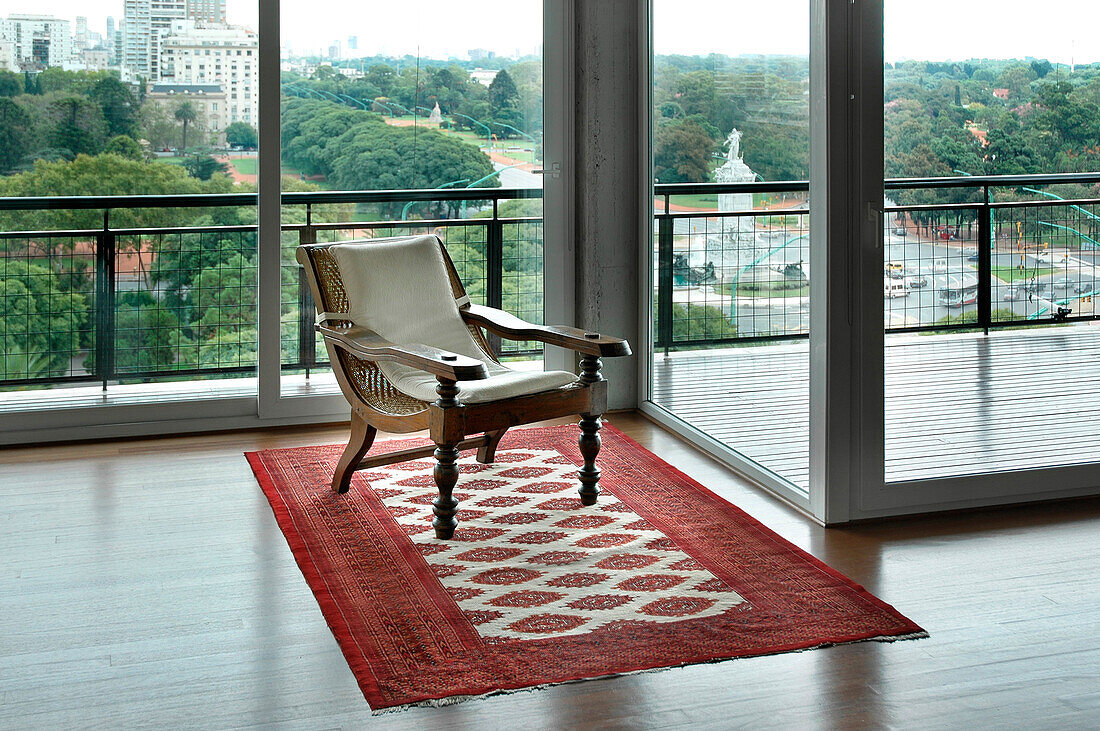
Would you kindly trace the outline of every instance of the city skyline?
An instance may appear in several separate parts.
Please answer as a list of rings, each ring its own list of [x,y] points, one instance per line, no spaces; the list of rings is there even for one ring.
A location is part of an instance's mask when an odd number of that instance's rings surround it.
[[[1085,0],[1052,0],[1044,5],[1045,13],[1035,13],[1033,4],[1012,0],[995,3],[962,3],[938,0],[916,3],[905,0],[886,0],[885,55],[887,63],[904,60],[959,61],[974,59],[1044,58],[1058,64],[1100,62],[1100,45],[1091,30],[1100,26],[1100,4]],[[282,3],[282,45],[304,54],[327,55],[328,46],[339,41],[345,58],[380,55],[417,55],[430,59],[467,58],[471,49],[484,48],[506,57],[538,52],[542,38],[542,0],[519,0],[510,4],[506,20],[494,24],[492,15],[453,12],[454,4],[443,0],[421,0],[416,24],[409,24],[407,8],[339,6],[343,30],[335,38],[327,9],[337,4],[323,1],[310,3]],[[654,0],[654,49],[657,54],[808,55],[808,3],[804,0],[775,0],[764,7],[742,2],[733,12],[724,0]],[[15,8],[7,12],[49,15],[75,22],[77,16],[87,17],[89,31],[105,33],[107,16],[122,19],[123,0],[51,0],[43,5]],[[227,0],[227,22],[256,29],[258,4],[251,0]],[[365,29],[386,27],[385,35],[375,38]],[[358,49],[348,49],[349,35],[358,36]],[[792,20],[807,33],[791,33]],[[501,28],[508,28],[508,41],[499,41]],[[720,22],[700,23],[699,18],[715,18]]]

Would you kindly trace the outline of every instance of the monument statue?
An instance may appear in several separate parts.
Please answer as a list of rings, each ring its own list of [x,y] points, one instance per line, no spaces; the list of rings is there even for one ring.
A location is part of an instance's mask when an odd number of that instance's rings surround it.
[[[437,124],[442,122],[441,110],[439,105],[437,101],[433,109],[430,114],[428,121],[431,123],[435,123]]]
[[[705,260],[714,263],[719,272],[722,281],[732,281],[739,277],[740,269],[756,260],[766,249],[760,249],[764,242],[758,241],[755,217],[750,216],[724,216],[720,218],[717,230],[707,238]],[[715,171],[715,180],[719,183],[751,183],[758,177],[744,161],[741,146],[743,133],[734,128],[727,137],[726,161]],[[724,213],[752,211],[754,207],[753,194],[748,191],[738,192],[723,192],[718,194],[718,210]],[[734,317],[732,309],[729,316]]]
[[[726,156],[728,161],[732,162],[743,159],[740,153],[740,143],[743,133],[734,128],[727,137],[726,143],[729,148]]]

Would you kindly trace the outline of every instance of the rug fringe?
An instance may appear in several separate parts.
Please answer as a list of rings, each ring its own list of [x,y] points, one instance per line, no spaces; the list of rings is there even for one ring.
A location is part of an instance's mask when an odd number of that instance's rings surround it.
[[[621,677],[687,668],[693,666],[719,663],[766,656],[804,652],[831,647],[856,644],[864,642],[894,642],[929,638],[929,632],[921,631],[897,635],[883,635],[846,641],[826,642],[794,650],[782,650],[742,657],[729,657],[657,667],[617,673],[605,674],[583,678],[552,682],[512,689],[497,689],[480,694],[450,696],[436,699],[428,699],[411,703],[378,709],[371,709],[372,715],[382,715],[407,711],[414,708],[440,708],[480,699],[501,695],[509,695],[546,689],[551,687],[602,679]]]

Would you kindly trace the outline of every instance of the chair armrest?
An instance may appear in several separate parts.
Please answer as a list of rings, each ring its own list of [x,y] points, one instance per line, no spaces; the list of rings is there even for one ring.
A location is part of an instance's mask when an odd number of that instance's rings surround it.
[[[588,332],[573,327],[539,325],[527,322],[501,310],[478,305],[471,305],[461,310],[461,314],[466,322],[478,325],[495,334],[510,340],[533,340],[570,349],[583,354],[604,357],[626,356],[632,354],[627,340]]]
[[[458,381],[478,380],[488,378],[488,371],[484,363],[475,359],[421,344],[395,344],[365,328],[357,326],[344,326],[318,325],[316,329],[324,336],[325,340],[359,358],[369,361],[392,361],[430,373],[438,377]]]

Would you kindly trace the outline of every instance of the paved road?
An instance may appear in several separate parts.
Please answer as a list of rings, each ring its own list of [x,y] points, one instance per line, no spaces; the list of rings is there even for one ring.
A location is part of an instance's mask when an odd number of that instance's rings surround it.
[[[504,164],[493,162],[495,170],[502,170],[499,176],[502,188],[518,188],[522,189],[531,188],[542,188],[542,176],[517,168],[506,168]]]
[[[891,234],[887,237],[884,261],[901,263],[908,282],[925,286],[913,286],[907,295],[884,299],[884,321],[888,326],[899,327],[933,324],[946,317],[977,311],[977,302],[949,305],[950,289],[961,290],[977,284],[977,262],[969,259],[976,251],[976,242],[934,242],[911,235],[902,238]],[[1012,310],[1020,319],[1038,314],[1045,318],[1054,306],[1065,305],[1075,310],[1092,305],[1079,302],[1088,293],[1075,293],[1074,288],[1079,285],[1096,289],[1100,284],[1100,252],[1054,252],[1045,262],[1028,253],[1024,260],[1028,269],[1037,267],[1054,270],[1031,281],[1008,282],[994,279],[992,309]],[[757,300],[738,296],[736,306],[736,323],[742,335],[758,335],[806,332],[809,321],[809,306],[807,297],[782,298],[762,296]],[[760,272],[744,271],[745,262],[723,262],[721,248],[714,243],[715,221],[700,218],[677,220],[675,228],[678,253],[687,253],[692,266],[703,266],[708,260],[713,262],[721,280],[730,281],[740,275],[742,283],[749,277],[760,279]],[[758,266],[762,269],[800,263],[808,275],[809,246],[807,238],[791,243],[760,262]],[[798,230],[761,236],[758,251],[780,246],[802,233]],[[1012,268],[1020,263],[1020,253],[994,253],[992,267]],[[725,310],[730,300],[714,295],[715,305]],[[707,299],[699,293],[690,300],[701,305]]]

